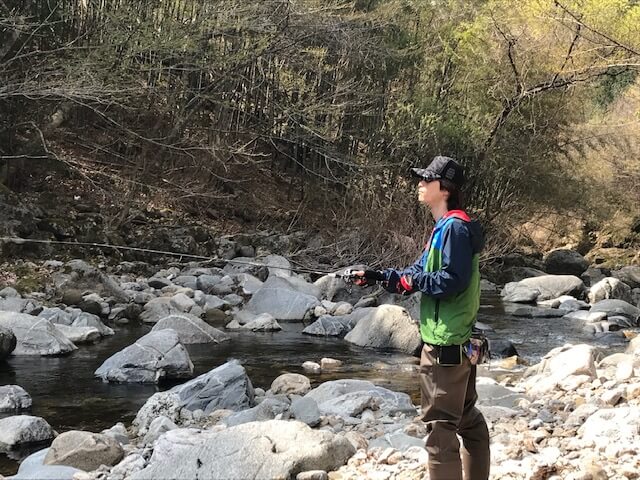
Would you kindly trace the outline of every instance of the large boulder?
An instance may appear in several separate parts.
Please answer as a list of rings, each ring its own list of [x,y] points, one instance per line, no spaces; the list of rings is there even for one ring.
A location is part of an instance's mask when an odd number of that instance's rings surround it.
[[[619,279],[628,285],[632,288],[640,288],[640,266],[635,265],[633,266],[627,266],[620,269],[612,272],[611,276]]]
[[[590,310],[591,313],[602,312],[606,313],[608,317],[619,316],[627,317],[630,321],[637,325],[640,320],[640,309],[622,300],[614,299],[610,299],[606,300],[601,300],[593,305]]]
[[[558,249],[550,252],[544,257],[544,267],[545,271],[551,274],[580,276],[589,267],[589,263],[582,255],[575,251],[567,249]]]
[[[199,318],[193,315],[184,313],[182,314],[173,314],[159,320],[152,329],[152,332],[159,331],[166,329],[171,329],[178,333],[181,344],[186,344],[219,343],[230,340],[229,336],[221,331],[211,326]]]
[[[26,314],[22,314],[9,312],[0,312],[0,327],[11,330],[16,337],[17,343],[12,355],[59,355],[68,353],[78,348],[69,340],[48,320]]]
[[[189,378],[193,373],[194,368],[187,351],[180,342],[178,334],[174,330],[167,329],[148,333],[133,344],[109,358],[95,371],[94,375],[106,381],[113,382],[142,383],[156,383],[164,379],[174,379]]]
[[[262,287],[255,293],[245,307],[249,312],[257,314],[268,313],[278,320],[302,320],[310,310],[321,304],[316,296],[309,294],[314,286],[305,282],[305,286],[301,284],[302,280],[292,278],[273,277],[269,277]]]
[[[145,433],[148,427],[156,417],[163,415],[173,421],[178,421],[180,414],[180,410],[185,409],[190,411],[201,410],[207,414],[219,409],[228,409],[236,411],[254,406],[254,390],[245,370],[235,359],[168,391],[154,394],[139,411],[133,423],[140,433]]]
[[[279,376],[272,382],[270,390],[274,394],[290,394],[303,395],[312,389],[309,378],[300,374],[286,373]]]
[[[180,452],[174,455],[170,454],[151,462],[147,468],[132,476],[130,480],[140,480],[162,478],[236,478],[251,479],[274,478],[291,479],[301,472],[311,470],[333,471],[338,469],[355,453],[355,449],[346,438],[326,431],[315,431],[302,422],[273,420],[264,422],[251,422],[226,429],[206,439],[203,444]]]
[[[613,277],[606,277],[590,287],[587,295],[589,303],[594,304],[602,300],[609,299],[619,299],[628,302],[632,301],[631,287],[618,279]]]
[[[595,348],[589,345],[581,344],[579,345],[567,345],[553,349],[544,357],[540,363],[529,368],[526,372],[527,378],[524,385],[528,392],[532,394],[544,394],[556,389],[559,384],[565,379],[570,376],[579,375],[583,375],[591,379],[596,378],[596,372],[595,359],[596,353]]]
[[[392,305],[382,305],[375,309],[368,315],[359,320],[357,324],[344,338],[349,342],[366,348],[387,349],[393,349],[412,355],[421,348],[421,340],[418,322],[412,318],[404,308]]]
[[[58,290],[63,296],[68,292],[72,291],[83,292],[91,292],[96,293],[104,298],[110,297],[114,299],[118,302],[128,302],[129,298],[125,291],[121,288],[119,284],[103,272],[81,260],[70,260],[66,265],[71,271],[71,274],[58,274],[55,278],[56,286]]]
[[[58,325],[56,328],[68,339],[75,344],[81,344],[94,343],[100,340],[102,336],[97,328],[91,327],[76,327],[64,325]]]
[[[29,314],[33,312],[40,307],[33,300],[20,298],[21,297],[10,297],[6,298],[0,298],[0,311],[4,311],[18,313],[25,313]]]
[[[290,403],[286,397],[278,396],[265,398],[261,403],[249,409],[234,413],[224,419],[224,423],[228,426],[233,426],[256,421],[263,421],[276,419],[279,415],[281,416],[289,410]]]
[[[172,297],[158,297],[151,300],[144,305],[143,311],[140,315],[141,320],[146,323],[156,323],[163,318],[176,313],[184,313],[184,311],[179,310],[172,301]]]
[[[29,456],[21,462],[18,472],[15,476],[11,477],[11,480],[75,480],[75,475],[84,473],[83,471],[69,466],[51,465],[44,465],[44,458],[50,449],[46,448],[35,453]]]
[[[9,356],[15,349],[17,345],[17,340],[15,336],[12,331],[4,327],[0,326],[0,361]]]
[[[511,302],[525,303],[555,299],[563,295],[581,296],[584,290],[584,284],[580,278],[572,275],[544,275],[506,284],[502,292],[503,300]]]
[[[318,336],[337,336],[342,337],[352,330],[361,319],[373,313],[377,309],[374,307],[366,307],[357,309],[346,315],[333,316],[329,315],[324,315],[319,318],[313,323],[307,326],[301,333]]]
[[[624,406],[616,408],[599,409],[587,418],[583,425],[579,428],[578,432],[584,440],[593,442],[598,449],[603,449],[615,442],[624,445],[632,445],[638,442],[638,432],[640,428],[640,410],[634,406]]]
[[[0,386],[0,412],[10,412],[22,410],[31,408],[32,400],[29,394],[21,387],[17,385],[6,385],[4,386]]]
[[[416,410],[408,394],[400,392],[395,392],[375,385],[369,381],[346,379],[341,380],[325,382],[305,395],[304,398],[310,398],[316,401],[321,412],[327,408],[331,411],[335,410],[335,406],[346,394],[351,401],[358,397],[353,395],[355,393],[367,398],[371,397],[374,398],[378,408],[387,414],[392,415],[398,413],[415,414]]]
[[[17,415],[0,419],[0,450],[14,448],[19,446],[43,442],[51,440],[54,436],[54,432],[50,425],[42,418],[28,415]]]
[[[51,465],[65,465],[88,471],[94,471],[102,465],[114,466],[124,457],[124,451],[120,443],[110,436],[82,431],[68,431],[58,436],[53,442],[44,460],[44,464]]]

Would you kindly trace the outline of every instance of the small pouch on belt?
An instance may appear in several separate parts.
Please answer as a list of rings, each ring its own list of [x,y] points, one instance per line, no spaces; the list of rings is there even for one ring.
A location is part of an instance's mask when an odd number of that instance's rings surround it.
[[[471,364],[474,365],[482,363],[485,363],[490,356],[488,346],[488,342],[485,336],[480,337],[473,337],[468,340],[463,346],[463,350],[466,356],[468,357]]]
[[[462,345],[451,345],[449,346],[437,346],[437,361],[439,365],[446,366],[451,366],[460,365],[462,362]]]

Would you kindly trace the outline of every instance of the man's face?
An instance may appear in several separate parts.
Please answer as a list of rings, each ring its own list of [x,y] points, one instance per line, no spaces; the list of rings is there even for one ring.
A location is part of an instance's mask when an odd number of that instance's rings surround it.
[[[428,206],[432,206],[440,202],[446,193],[446,192],[440,190],[440,182],[437,180],[433,180],[429,181],[422,179],[418,184],[418,201]]]

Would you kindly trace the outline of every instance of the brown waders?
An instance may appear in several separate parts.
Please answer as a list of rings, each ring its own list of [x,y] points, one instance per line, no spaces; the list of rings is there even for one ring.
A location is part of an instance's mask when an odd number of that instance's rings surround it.
[[[477,395],[475,386],[476,380],[476,368],[463,353],[461,365],[445,366],[437,364],[437,347],[426,344],[422,350],[420,366],[420,385],[422,397],[422,420],[428,423],[430,433],[426,442],[426,449],[429,455],[429,468],[430,480],[462,480],[464,470],[464,480],[488,480],[490,464],[489,437],[487,425],[481,413],[475,406]],[[461,450],[457,434],[462,437],[463,445]]]

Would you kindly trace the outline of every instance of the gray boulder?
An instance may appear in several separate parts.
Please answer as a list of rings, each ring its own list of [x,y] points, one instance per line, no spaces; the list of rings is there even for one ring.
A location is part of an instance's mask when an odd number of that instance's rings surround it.
[[[387,349],[393,349],[412,355],[421,347],[421,339],[419,331],[419,324],[401,307],[390,305],[383,305],[373,310],[370,314],[359,320],[357,324],[345,337],[346,341],[366,348]]]
[[[270,390],[274,394],[288,394],[303,395],[311,390],[311,386],[309,378],[303,375],[290,373],[286,373],[279,376],[272,382]]]
[[[640,318],[640,309],[622,300],[612,299],[602,300],[593,305],[590,311],[591,313],[602,312],[606,313],[608,317],[615,316],[623,316],[628,318],[637,325]]]
[[[293,417],[294,418],[312,427],[318,425],[321,420],[321,414],[317,403],[314,399],[305,397],[295,397],[292,401],[290,408],[290,412]]]
[[[151,423],[148,428],[148,430],[143,439],[143,444],[147,445],[151,445],[166,432],[172,430],[179,428],[175,423],[165,416],[160,416],[155,418]]]
[[[77,309],[71,309],[72,321],[71,326],[76,328],[85,327],[94,328],[98,330],[101,336],[110,336],[115,334],[114,330],[104,324],[98,316],[87,312],[83,312]]]
[[[28,299],[24,299],[17,297],[9,297],[7,298],[0,298],[0,311],[12,312],[17,313],[25,313],[29,314],[35,311],[39,306],[32,300]]]
[[[352,330],[361,319],[373,314],[376,309],[375,307],[369,307],[365,308],[359,308],[346,315],[334,316],[324,315],[319,318],[313,323],[307,326],[301,333],[318,336],[337,336],[342,337]]]
[[[22,461],[17,474],[10,479],[13,480],[74,480],[75,475],[83,472],[83,471],[72,467],[56,465],[44,465],[44,458],[50,449],[46,448],[31,455]]]
[[[113,382],[142,383],[157,383],[162,379],[178,379],[192,376],[194,368],[187,351],[180,342],[178,334],[174,330],[166,329],[155,332],[151,332],[141,338],[134,344],[115,354],[107,360],[95,371],[94,375],[106,381]]]
[[[102,336],[99,330],[93,327],[76,327],[64,325],[57,325],[57,329],[68,339],[75,344],[81,344],[94,343],[100,340]]]
[[[417,447],[424,448],[425,445],[422,439],[411,436],[399,431],[390,433],[381,436],[371,441],[369,445],[369,449],[376,448],[386,449],[389,448],[393,448],[400,451],[405,451],[412,447]]]
[[[582,255],[575,251],[567,249],[558,249],[548,253],[544,259],[544,267],[545,271],[551,274],[564,275],[571,275],[580,276],[589,267],[589,263]]]
[[[633,266],[627,266],[620,269],[611,273],[611,276],[617,278],[632,288],[640,288],[640,266],[635,265]]]
[[[301,422],[271,420],[264,422],[251,422],[226,429],[213,435],[202,444],[175,455],[165,455],[156,461],[152,461],[147,468],[132,476],[130,480],[140,480],[162,478],[238,478],[249,479],[278,478],[293,478],[300,472],[311,470],[333,471],[338,469],[355,453],[355,449],[346,438],[326,431],[315,431]]]
[[[262,261],[267,267],[269,272],[269,276],[281,277],[286,278],[292,277],[293,274],[291,269],[292,267],[290,262],[286,258],[279,255],[275,255],[271,254],[266,256]]]
[[[580,296],[583,292],[585,287],[581,279],[575,276],[569,275],[544,275],[506,284],[502,292],[503,300],[506,301],[523,303],[535,301],[551,300],[564,295]]]
[[[265,332],[282,330],[282,328],[275,318],[271,315],[267,313],[256,315],[250,312],[244,311],[240,311],[235,314],[234,320],[226,325],[226,329],[248,330],[258,332],[260,331]]]
[[[62,308],[54,307],[50,308],[46,306],[38,315],[38,317],[46,318],[48,320],[57,325],[65,325],[69,326],[73,323],[74,319],[72,313],[61,309]]]
[[[109,436],[82,431],[68,431],[58,436],[53,442],[44,459],[44,465],[65,465],[88,471],[94,471],[102,465],[115,466],[124,456],[123,448],[116,440]]]
[[[270,397],[265,399],[255,407],[232,414],[225,418],[224,423],[229,427],[251,422],[272,420],[288,411],[290,406],[290,403],[281,398],[275,397]]]
[[[16,289],[15,289],[11,287],[6,287],[0,290],[0,297],[5,298],[9,298],[13,297],[20,298],[21,296]]]
[[[408,394],[400,392],[395,392],[375,385],[369,381],[348,379],[346,380],[341,380],[325,382],[320,385],[306,394],[304,398],[310,398],[316,401],[321,411],[323,403],[332,401],[344,395],[358,392],[378,399],[378,407],[385,413],[390,415],[398,413],[415,414],[416,410]]]
[[[160,415],[164,415],[173,421],[178,421],[181,409],[185,409],[191,411],[202,410],[206,415],[218,409],[228,409],[236,411],[252,407],[254,403],[254,390],[245,370],[235,359],[168,391],[154,394],[139,411],[133,423],[141,434],[145,433],[148,427],[154,419]]]
[[[31,408],[32,400],[29,394],[21,387],[17,385],[6,385],[4,386],[0,386],[0,412],[10,412],[22,410]]]
[[[0,312],[0,327],[11,330],[15,336],[17,343],[12,355],[58,355],[68,353],[78,348],[70,341],[48,320],[26,314],[7,312]]]
[[[182,314],[173,314],[159,320],[152,329],[152,332],[160,331],[166,329],[171,329],[177,332],[179,339],[182,344],[186,344],[219,343],[230,340],[229,336],[221,331],[211,326],[199,318],[193,315],[184,313]]]
[[[602,300],[609,299],[619,299],[630,303],[632,299],[632,292],[630,286],[616,278],[612,277],[607,277],[594,284],[589,290],[587,296],[589,300],[589,303],[594,304]]]
[[[0,361],[9,356],[15,349],[17,345],[17,340],[15,336],[12,331],[0,325]]]
[[[608,276],[608,270],[604,270],[600,268],[590,267],[580,275],[581,279],[583,280],[586,286],[590,286],[594,285],[601,280]]]
[[[248,295],[253,295],[257,291],[263,286],[263,282],[257,278],[250,274],[246,273],[235,275],[235,279],[243,294]]]
[[[64,292],[73,291],[85,292],[89,291],[97,294],[104,298],[111,297],[120,302],[128,302],[129,298],[125,291],[121,288],[117,282],[103,272],[81,260],[71,260],[65,265],[72,270],[70,274],[59,274],[54,278],[58,291],[64,295]]]
[[[531,306],[519,306],[516,308],[511,308],[505,307],[505,312],[515,317],[534,318],[556,318],[563,317],[567,311],[553,308],[543,308]]]
[[[264,284],[252,297],[245,307],[247,311],[257,314],[268,313],[278,320],[302,320],[307,314],[311,310],[320,304],[317,297],[304,293],[288,279],[276,277],[270,277]]]
[[[0,450],[13,448],[24,445],[48,441],[54,438],[54,432],[48,423],[43,418],[27,415],[17,415],[0,419]]]
[[[146,323],[156,323],[161,319],[175,313],[184,313],[176,308],[172,301],[171,297],[158,297],[151,300],[144,305],[143,311],[140,315],[141,320]]]

